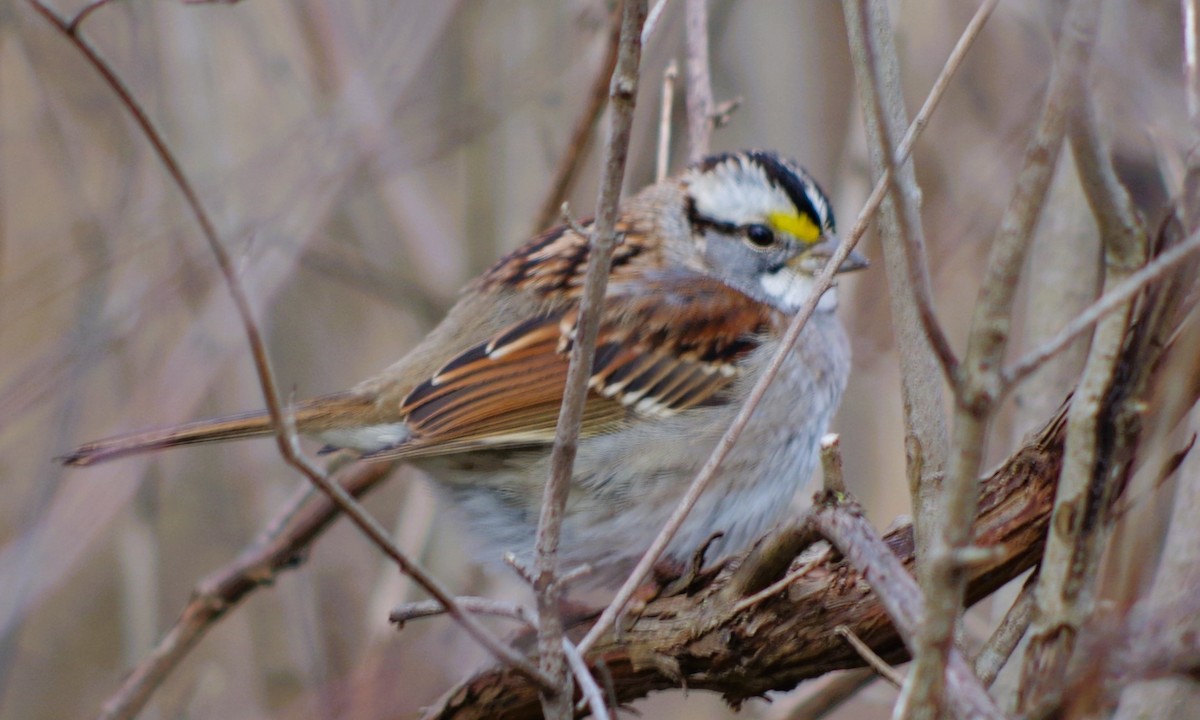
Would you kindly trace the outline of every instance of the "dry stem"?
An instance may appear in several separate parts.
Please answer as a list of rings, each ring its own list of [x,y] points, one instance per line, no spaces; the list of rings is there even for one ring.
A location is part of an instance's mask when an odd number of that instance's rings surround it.
[[[686,96],[689,151],[689,161],[694,163],[710,153],[713,124],[713,111],[715,104],[711,87],[709,30],[707,0],[686,0],[685,10],[686,58],[685,66],[686,76]]]
[[[617,240],[615,228],[635,105],[641,49],[641,34],[646,12],[646,0],[624,0],[621,18],[618,56],[610,84],[609,95],[612,108],[596,215],[590,239],[588,263],[568,372],[550,461],[551,473],[544,491],[535,548],[534,590],[537,598],[540,669],[557,684],[553,691],[542,694],[547,719],[573,718],[572,676],[563,649],[563,630],[560,608],[565,589],[559,581],[558,547],[568,495],[599,328],[599,321],[614,249]]]

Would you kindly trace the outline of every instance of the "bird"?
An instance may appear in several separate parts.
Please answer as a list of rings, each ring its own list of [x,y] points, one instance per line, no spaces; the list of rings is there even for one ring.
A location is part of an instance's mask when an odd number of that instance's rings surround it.
[[[623,200],[618,213],[617,233],[560,540],[559,560],[566,567],[588,565],[600,583],[623,576],[648,548],[778,348],[786,327],[810,294],[839,242],[831,203],[814,178],[793,161],[768,150],[747,150],[711,155]],[[298,432],[368,460],[402,460],[421,468],[466,524],[482,563],[497,563],[504,555],[530,562],[590,252],[591,219],[550,228],[506,255],[468,285],[443,320],[401,360],[349,390],[298,402],[290,409]],[[664,552],[664,563],[688,564],[702,545],[711,563],[744,551],[788,514],[793,497],[815,471],[820,445],[847,385],[851,356],[847,334],[836,314],[837,292],[833,286],[824,293],[768,391],[713,481]],[[86,466],[152,450],[274,434],[272,422],[263,410],[121,435],[81,445],[58,459],[68,466]],[[851,251],[837,274],[866,267],[864,256]]]

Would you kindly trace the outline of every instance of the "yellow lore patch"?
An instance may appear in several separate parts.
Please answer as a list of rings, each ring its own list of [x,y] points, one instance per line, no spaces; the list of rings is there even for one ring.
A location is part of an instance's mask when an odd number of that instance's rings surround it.
[[[806,243],[816,242],[821,237],[821,230],[808,216],[797,213],[779,212],[772,212],[767,215],[767,222],[774,230],[787,233]]]

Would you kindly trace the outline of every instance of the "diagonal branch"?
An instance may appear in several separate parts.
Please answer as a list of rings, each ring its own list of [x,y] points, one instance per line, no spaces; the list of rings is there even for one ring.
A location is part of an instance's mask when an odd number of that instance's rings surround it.
[[[918,630],[925,622],[925,605],[916,582],[900,560],[867,523],[859,507],[832,502],[827,498],[813,515],[813,522],[819,532],[844,554],[851,565],[870,584],[910,651],[915,649]],[[1004,717],[989,696],[963,655],[956,648],[949,652],[946,671],[947,703],[957,717],[998,720]]]

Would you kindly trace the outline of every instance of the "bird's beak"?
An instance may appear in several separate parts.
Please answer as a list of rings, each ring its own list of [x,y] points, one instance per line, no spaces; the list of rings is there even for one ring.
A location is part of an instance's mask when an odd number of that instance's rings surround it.
[[[804,257],[818,260],[822,268],[832,257],[839,244],[838,238],[831,236],[823,236],[819,242],[810,248]],[[855,250],[851,250],[849,254],[838,268],[837,273],[845,273],[863,269],[869,266],[869,261],[865,256]]]

